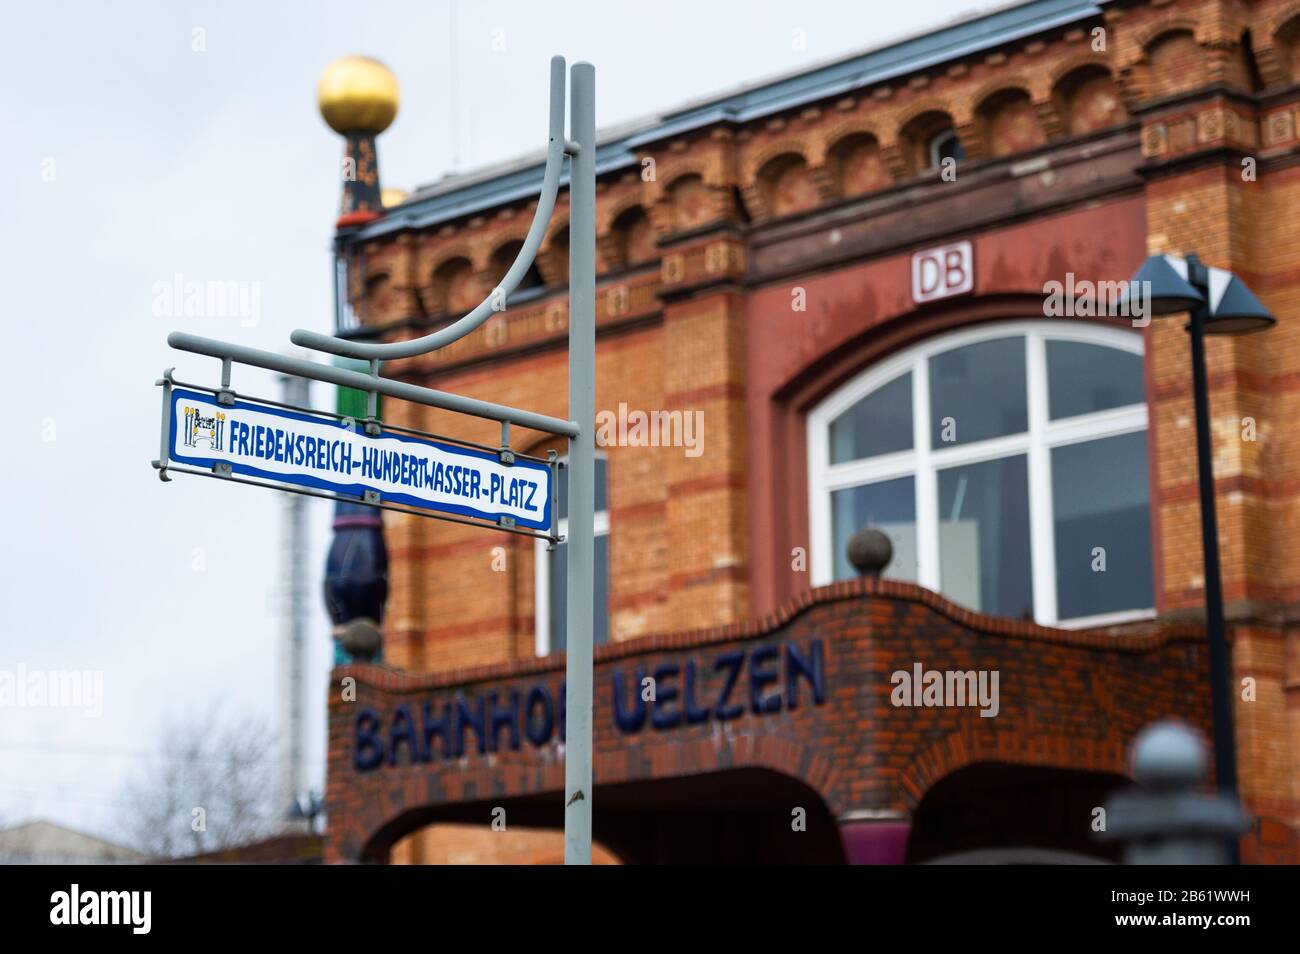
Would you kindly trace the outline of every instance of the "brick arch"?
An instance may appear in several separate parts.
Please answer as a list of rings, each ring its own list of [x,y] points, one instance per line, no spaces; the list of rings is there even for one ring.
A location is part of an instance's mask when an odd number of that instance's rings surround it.
[[[1300,0],[1294,0],[1270,17],[1263,36],[1257,38],[1259,66],[1268,86],[1288,85],[1293,82],[1292,73],[1294,67],[1290,60],[1300,56]]]
[[[1207,57],[1206,47],[1194,32],[1179,28],[1170,28],[1155,36],[1146,48],[1143,63],[1145,92],[1147,96],[1166,96],[1196,88],[1208,80],[1196,74],[1201,70],[1181,69],[1176,67],[1190,67],[1190,59],[1194,54],[1197,66],[1208,73],[1213,64]],[[1183,49],[1189,43],[1189,49]]]
[[[746,157],[741,168],[741,185],[747,184],[761,176],[766,168],[776,161],[788,155],[800,156],[809,166],[815,165],[820,159],[816,148],[809,148],[815,144],[809,139],[793,137],[786,137],[768,144]]]
[[[710,170],[714,164],[704,159],[686,161],[673,167],[672,173],[646,210],[657,233],[662,238],[678,230],[681,226],[679,219],[682,210],[681,197],[676,194],[685,182],[697,178],[704,197],[703,219],[698,224],[716,220],[722,209],[721,184],[711,180]]]
[[[928,113],[941,113],[948,116],[955,126],[958,121],[958,110],[954,102],[946,98],[931,96],[917,101],[896,113],[893,125],[895,130],[894,141],[898,140],[907,126],[920,117]]]
[[[1022,77],[1012,77],[1005,80],[996,79],[986,83],[972,100],[974,104],[970,133],[972,138],[978,138],[978,155],[1002,155],[1035,148],[1059,131],[1059,123],[1051,107],[1050,98],[1036,96],[1034,86]],[[1018,138],[1006,135],[1012,131],[1004,129],[999,136],[999,127],[1006,115],[1005,108],[1020,99],[1026,106],[1033,126]]]
[[[808,412],[842,384],[877,363],[928,338],[987,322],[1042,318],[1043,292],[1021,288],[986,292],[969,299],[953,299],[946,305],[913,309],[883,315],[818,354],[810,355],[773,387],[770,396],[773,439],[792,451],[771,461],[772,484],[783,487],[793,499],[808,500],[808,471],[806,459]],[[772,497],[762,502],[779,515],[772,521],[773,550],[788,553],[793,546],[806,546],[810,536],[807,507],[777,508]],[[779,562],[764,582],[778,600],[792,596],[794,583]],[[871,296],[871,283],[865,281],[863,295]],[[874,307],[869,298],[863,307]]]
[[[486,261],[490,263],[502,248],[514,242],[523,242],[526,238],[529,226],[525,225],[510,228],[497,233],[487,245]]]
[[[918,754],[898,778],[897,787],[908,812],[915,811],[929,789],[945,777],[963,768],[979,763],[1002,763],[1040,767],[1091,771],[1127,775],[1126,740],[1092,740],[1060,735],[1006,731],[979,734],[963,729],[934,743]]]
[[[706,186],[715,187],[725,184],[716,170],[717,165],[704,156],[675,159],[669,164],[669,174],[665,177],[657,177],[661,194],[665,196],[681,180],[692,175],[698,175]]]
[[[561,237],[569,226],[568,208],[557,207],[548,226],[547,232],[541,242],[535,260],[535,264],[546,285],[555,285],[567,283],[569,247],[567,242],[562,242]]]
[[[864,194],[890,185],[896,177],[898,161],[897,150],[883,143],[874,123],[862,120],[856,121],[851,120],[837,125],[825,139],[825,163],[816,173],[826,199]],[[873,143],[884,173],[884,181],[864,188],[852,188],[848,181],[849,169],[846,161],[859,143]]]
[[[1119,111],[1123,112],[1120,121],[1131,113],[1133,91],[1129,85],[1121,83],[1107,64],[1093,59],[1084,58],[1064,70],[1053,80],[1050,101],[1061,131],[1066,134],[1071,134],[1079,124],[1080,116],[1079,107],[1087,103],[1075,99],[1082,86],[1104,77],[1118,99]],[[1082,131],[1090,132],[1103,126],[1092,125]]]
[[[914,104],[898,115],[894,140],[898,156],[897,165],[901,172],[908,175],[924,172],[928,167],[928,157],[922,155],[929,134],[920,129],[908,129],[927,115],[944,116],[959,135],[968,155],[972,158],[979,157],[981,144],[978,135],[973,134],[972,112],[959,117],[955,104],[931,96]]]
[[[1300,0],[1290,0],[1259,23],[1251,24],[1251,45],[1265,88],[1287,85],[1290,83],[1288,64],[1280,61],[1286,45],[1281,36],[1287,32],[1292,20],[1300,16]]]
[[[802,151],[783,151],[771,157],[759,168],[753,180],[745,183],[741,193],[752,213],[767,216],[796,214],[818,206],[830,196],[821,165],[812,163]],[[793,185],[797,191],[792,195],[783,195],[782,187],[788,184]]]
[[[1035,96],[1035,102],[1042,122],[1050,138],[1070,134],[1072,120],[1064,92],[1072,77],[1086,70],[1104,69],[1127,115],[1137,103],[1131,84],[1121,82],[1117,73],[1105,55],[1089,51],[1072,54],[1053,66],[1040,80],[1041,93]]]
[[[761,180],[770,176],[782,166],[791,163],[802,163],[806,168],[811,166],[808,156],[804,152],[796,150],[783,150],[765,161],[756,171],[756,177]]]
[[[860,578],[800,592],[767,616],[695,631],[659,634],[597,647],[593,770],[601,786],[686,780],[738,769],[762,768],[796,781],[816,795],[834,819],[864,808],[915,809],[928,789],[947,774],[972,763],[992,761],[1079,770],[1122,771],[1124,747],[1141,727],[1154,719],[1177,714],[1207,731],[1204,635],[1192,627],[1148,627],[1143,630],[1064,630],[976,613],[909,582]],[[454,695],[497,703],[540,685],[551,686],[556,700],[565,662],[557,657],[527,658],[472,668],[415,673],[374,664],[352,664],[332,671],[333,688],[346,676],[356,680],[355,702],[330,691],[327,861],[375,860],[409,830],[439,821],[485,824],[488,807],[506,802],[516,825],[544,815],[553,825],[565,777],[557,733],[533,748],[491,744],[486,754],[470,747],[431,757],[390,741],[379,753],[380,765],[359,769],[354,729],[366,708],[380,718],[366,745],[384,736],[384,717],[404,706],[417,721],[424,706],[445,706]],[[811,678],[797,700],[761,715],[756,705],[723,720],[676,724],[661,731],[647,722],[629,730],[616,727],[609,692],[615,672],[623,673],[622,693],[641,672],[670,661],[679,673],[688,660],[703,674],[724,654],[745,659],[788,645],[821,662],[821,701],[814,699]],[[889,729],[887,671],[921,658],[929,669],[997,669],[1014,696],[1007,696],[997,726],[947,707],[916,710],[906,739]],[[1060,682],[1088,681],[1107,698],[1105,723],[1096,722],[1095,698],[1058,691]],[[713,707],[720,679],[706,676],[696,700]]]
[[[1168,94],[1168,77],[1156,71],[1152,61],[1152,50],[1162,41],[1181,34],[1190,34],[1193,41],[1203,53],[1209,36],[1208,28],[1189,17],[1177,17],[1149,24],[1138,31],[1127,45],[1116,80],[1130,113],[1136,105],[1152,97]],[[1212,64],[1204,63],[1207,70]]]
[[[1009,291],[979,295],[945,307],[907,311],[864,329],[836,346],[832,353],[811,357],[792,373],[775,395],[778,400],[788,404],[801,416],[844,384],[874,365],[924,342],[960,330],[1003,321],[1041,321],[1047,324],[1058,319],[1044,318],[1042,292]],[[1127,322],[1102,316],[1080,316],[1070,321],[1105,327],[1128,327]]]
[[[855,118],[839,122],[828,128],[821,137],[823,155],[828,156],[849,139],[859,136],[871,136],[883,147],[885,141],[878,121],[866,118]]]
[[[1271,40],[1276,38],[1279,33],[1294,19],[1300,16],[1300,0],[1291,0],[1272,12],[1265,22],[1263,31],[1266,37]]]
[[[660,235],[653,216],[637,194],[632,194],[611,205],[603,215],[604,223],[598,226],[596,241],[600,259],[599,266],[602,272],[621,270],[636,264],[646,264],[658,257],[656,246]],[[632,228],[637,218],[643,218],[649,230],[648,238],[651,248],[634,263],[631,259],[633,232]]]
[[[1039,98],[1035,84],[1023,75],[997,76],[986,81],[972,93],[969,100],[972,106],[972,115],[977,115],[990,99],[1000,94],[1011,91],[1023,92],[1033,101]]]
[[[1169,19],[1160,19],[1134,31],[1133,41],[1137,48],[1141,50],[1141,58],[1143,62],[1149,61],[1151,49],[1157,42],[1170,34],[1188,32],[1200,46],[1207,41],[1210,28],[1208,22],[1191,17],[1174,17]]]
[[[498,264],[494,261],[500,252],[512,245],[522,245],[527,235],[527,226],[513,226],[492,237],[491,243],[485,243],[485,247],[488,251],[482,269],[478,271],[477,276],[480,281],[494,286],[502,280],[522,248],[518,249],[508,262]],[[544,282],[538,260],[541,254],[539,249],[530,265],[533,275]],[[522,288],[534,287],[527,284],[530,273],[526,268],[522,281]]]
[[[568,214],[560,215],[557,209],[540,244],[539,249],[548,251],[554,248],[558,238],[569,226]]]
[[[466,307],[473,308],[481,297],[478,288],[484,264],[480,259],[486,246],[461,242],[452,247],[440,250],[420,276],[421,282],[420,294],[425,297],[430,312],[452,314],[457,313],[465,302],[456,303],[448,296],[435,294],[439,284],[439,272],[448,265],[461,260],[469,264],[469,291],[474,292],[468,297],[476,301]]]
[[[597,234],[607,234],[620,216],[631,209],[639,206],[649,214],[646,200],[639,190],[634,190],[616,199],[609,200],[602,204],[598,204],[598,211]]]
[[[1064,79],[1079,69],[1091,66],[1099,66],[1105,69],[1111,76],[1113,81],[1117,79],[1115,70],[1110,60],[1105,53],[1097,53],[1089,51],[1072,54],[1053,65],[1044,77],[1043,84],[1049,92],[1054,91]]]
[[[484,257],[484,251],[481,244],[465,240],[459,240],[439,246],[422,258],[417,273],[422,283],[431,282],[435,274],[445,265],[458,258],[468,260],[477,271],[480,266],[477,259]]]
[[[652,778],[632,777],[625,752],[596,753],[593,763],[593,777],[600,779],[592,798],[600,800],[600,786],[664,780],[743,769],[764,769],[795,779],[819,796],[832,815],[841,799],[835,797],[839,780],[832,760],[817,748],[786,738],[741,735],[725,743],[721,757],[716,739],[702,739],[676,744],[666,741],[638,747],[638,755],[656,768]],[[399,783],[381,786],[349,812],[347,829],[331,838],[342,856],[331,861],[384,862],[391,847],[404,836],[431,824],[467,820],[457,809],[491,800],[508,802],[524,793],[512,789],[512,774],[486,764],[460,769],[465,797],[441,802],[429,802],[427,785],[419,773],[406,773]],[[559,801],[564,790],[564,762],[558,759],[538,769],[529,770],[529,796],[550,795]]]
[[[741,198],[751,219],[758,220],[770,217],[773,213],[770,191],[770,172],[781,162],[789,158],[801,160],[810,173],[815,166],[810,160],[805,140],[786,137],[762,148],[746,158],[743,163],[740,181]]]

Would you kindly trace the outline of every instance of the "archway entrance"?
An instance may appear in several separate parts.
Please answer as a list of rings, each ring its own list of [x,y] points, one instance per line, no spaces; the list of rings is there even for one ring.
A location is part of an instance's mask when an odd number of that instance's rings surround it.
[[[1092,829],[1094,812],[1114,789],[1131,784],[1119,774],[989,762],[972,764],[944,776],[927,791],[915,812],[906,855],[907,863],[937,862],[955,856],[996,862],[990,851],[1007,852],[1002,863],[1016,863],[1015,858],[1036,858],[1042,863],[1044,850],[1118,862],[1119,846],[1096,842]]]
[[[769,769],[743,768],[681,777],[595,786],[594,797],[601,810],[595,815],[594,840],[612,859],[627,863],[732,863],[737,864],[844,863],[837,824],[819,793],[793,777]],[[435,825],[445,837],[451,825],[464,834],[465,849],[457,857],[454,849],[412,860],[476,863],[547,863],[563,857],[549,849],[546,840],[532,835],[563,830],[563,813],[556,793],[415,808],[393,819],[369,839],[362,857],[366,862],[387,863],[395,845],[412,834]],[[504,811],[505,832],[493,831],[491,821],[496,810]],[[507,841],[504,836],[518,832],[520,836]]]

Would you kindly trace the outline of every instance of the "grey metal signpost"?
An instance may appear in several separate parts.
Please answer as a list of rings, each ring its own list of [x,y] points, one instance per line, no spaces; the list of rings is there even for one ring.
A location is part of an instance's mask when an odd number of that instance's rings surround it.
[[[370,416],[363,422],[366,435],[381,435],[374,399],[377,394],[500,422],[503,427],[499,460],[508,465],[516,460],[508,442],[510,423],[568,439],[567,637],[564,821],[566,864],[590,864],[591,856],[594,588],[595,182],[594,66],[580,62],[571,67],[570,136],[564,137],[566,91],[564,58],[551,58],[549,133],[543,182],[535,214],[521,250],[501,282],[486,299],[454,324],[424,337],[395,343],[359,342],[298,329],[290,335],[296,345],[327,353],[370,361],[369,375],[181,332],[170,333],[167,343],[177,349],[222,360],[222,387],[209,389],[220,406],[236,407],[238,394],[231,387],[231,363],[249,365],[370,393]],[[570,156],[569,399],[567,420],[383,378],[379,374],[379,361],[425,355],[466,336],[503,309],[532,264],[554,210],[565,155]],[[162,454],[153,464],[165,481],[170,471],[233,478],[230,463],[214,462],[208,471],[176,465],[172,460],[177,443],[169,399],[173,383],[170,370],[159,383],[164,387]],[[527,533],[503,517],[498,528],[546,538],[555,544],[558,513],[551,507],[551,525],[546,533]],[[368,490],[357,502],[386,507],[380,493]],[[285,490],[322,496],[334,494],[282,485]]]

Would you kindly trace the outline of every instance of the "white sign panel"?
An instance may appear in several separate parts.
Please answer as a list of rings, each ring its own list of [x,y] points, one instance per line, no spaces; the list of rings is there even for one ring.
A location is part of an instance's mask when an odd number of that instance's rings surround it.
[[[970,241],[962,241],[914,253],[912,260],[912,296],[914,303],[921,304],[935,300],[967,293],[974,289],[973,247]]]
[[[229,406],[218,404],[213,395],[175,388],[171,393],[169,448],[172,461],[204,467],[225,462],[237,474],[322,490],[359,500],[367,490],[378,492],[382,501],[494,521],[501,517],[513,518],[517,526],[540,530],[551,529],[551,470],[539,462],[520,460],[511,465],[502,464],[493,453],[387,431],[372,437],[355,425],[240,400]]]

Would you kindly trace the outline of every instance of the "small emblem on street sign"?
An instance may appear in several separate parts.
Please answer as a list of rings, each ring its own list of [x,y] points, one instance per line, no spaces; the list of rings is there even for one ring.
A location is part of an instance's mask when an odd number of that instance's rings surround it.
[[[185,405],[184,445],[192,449],[205,445],[211,450],[221,451],[226,413],[220,412],[205,414],[197,407]]]
[[[964,294],[974,289],[973,247],[970,241],[962,241],[948,245],[929,249],[915,253],[912,258],[912,297],[915,304],[921,304],[934,300]]]
[[[383,430],[373,437],[343,422],[238,399],[231,405],[219,405],[215,396],[177,388],[171,391],[169,448],[171,461],[202,467],[228,465],[230,473],[326,491],[363,502],[373,502],[376,493],[381,501],[497,522],[504,518],[521,527],[549,531],[551,524],[551,471],[545,464],[516,458],[514,465],[502,464],[495,453]]]

